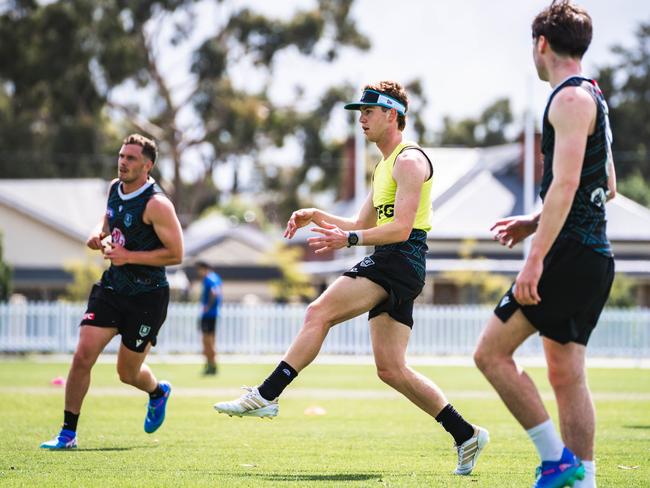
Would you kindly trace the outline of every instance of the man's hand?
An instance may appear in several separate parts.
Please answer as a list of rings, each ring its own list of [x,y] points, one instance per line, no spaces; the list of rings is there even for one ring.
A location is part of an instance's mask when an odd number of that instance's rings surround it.
[[[321,234],[321,236],[315,237],[311,237],[307,239],[310,247],[315,248],[315,253],[320,254],[332,250],[346,247],[348,243],[348,233],[333,225],[326,222],[322,222],[320,227],[315,227],[311,229],[314,232]]]
[[[87,247],[93,250],[101,250],[103,247],[102,240],[106,238],[108,234],[102,231],[97,234],[92,235],[88,238],[86,243]]]
[[[121,266],[125,264],[128,264],[128,260],[130,255],[130,251],[120,245],[115,243],[110,242],[108,247],[104,251],[104,259],[109,259],[113,265],[117,266]]]
[[[529,256],[524,266],[518,275],[514,286],[513,293],[516,300],[520,305],[536,305],[540,303],[541,297],[539,296],[537,287],[543,270],[543,261],[540,259],[536,259]]]
[[[284,233],[284,237],[290,239],[294,236],[297,229],[305,226],[311,222],[313,218],[315,212],[315,208],[309,208],[305,209],[301,209],[293,212],[289,220],[288,221],[286,229]]]
[[[490,229],[494,234],[494,240],[498,241],[503,245],[511,248],[535,232],[537,227],[537,222],[534,217],[526,216],[511,216],[497,221]]]

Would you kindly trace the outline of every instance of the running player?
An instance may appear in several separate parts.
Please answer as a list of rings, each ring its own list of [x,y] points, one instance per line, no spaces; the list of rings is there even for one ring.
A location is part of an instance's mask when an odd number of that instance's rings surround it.
[[[87,246],[94,250],[100,250],[111,263],[99,282],[93,286],[81,324],[78,343],[67,378],[65,394],[64,423],[58,436],[42,444],[40,448],[55,449],[73,448],[77,446],[77,424],[83,400],[89,388],[91,370],[101,352],[116,334],[121,334],[122,338],[117,359],[117,371],[121,381],[148,393],[149,401],[144,424],[145,433],[154,433],[164,421],[166,405],[171,391],[170,383],[159,382],[144,361],[151,347],[155,345],[158,332],[166,317],[169,298],[169,289],[164,266],[181,263],[183,253],[182,231],[172,204],[149,174],[155,162],[157,150],[155,142],[137,134],[132,134],[124,140],[118,156],[118,177],[110,185],[106,212],[100,224],[87,241]]]
[[[501,299],[480,338],[475,355],[476,364],[495,388],[511,412],[524,428],[535,445],[541,460],[535,487],[569,487],[595,487],[594,443],[595,421],[594,408],[586,379],[585,360],[586,344],[608,297],[614,274],[614,262],[606,231],[605,202],[615,195],[616,182],[610,146],[612,140],[606,103],[596,81],[582,76],[581,59],[592,39],[592,20],[585,10],[566,1],[555,1],[538,15],[532,24],[533,56],[540,79],[550,82],[552,89],[543,118],[542,150],[544,157],[544,171],[540,193],[543,203],[542,211],[536,215],[511,217],[498,221],[493,227],[496,239],[510,248],[534,232],[530,253],[514,284]],[[532,381],[513,361],[513,352],[535,331],[541,333],[548,367],[548,376],[557,401],[562,439],[558,434]]]
[[[425,277],[426,232],[430,229],[432,164],[416,143],[402,141],[408,103],[406,91],[396,82],[384,81],[366,86],[359,102],[349,103],[344,108],[351,110],[360,110],[359,122],[368,140],[375,143],[383,156],[374,171],[372,189],[355,218],[341,218],[314,208],[301,209],[292,213],[285,231],[285,237],[292,238],[298,228],[314,223],[316,227],[312,229],[319,236],[309,238],[309,244],[318,253],[359,245],[375,245],[375,252],[358,263],[340,277],[308,307],[302,328],[277,368],[257,387],[251,388],[239,399],[214,405],[218,412],[239,416],[274,417],[278,412],[278,397],[294,378],[315,359],[331,327],[369,311],[370,331],[378,377],[439,422],[453,436],[459,456],[455,474],[466,475],[471,472],[480,453],[489,440],[488,432],[467,422],[454,408],[435,384],[406,365],[405,355],[413,323],[412,315],[414,300],[423,288]]]

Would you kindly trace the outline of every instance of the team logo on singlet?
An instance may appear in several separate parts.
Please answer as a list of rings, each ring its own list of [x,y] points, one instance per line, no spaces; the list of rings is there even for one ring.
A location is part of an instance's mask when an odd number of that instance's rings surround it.
[[[139,332],[140,337],[146,337],[149,333],[151,329],[151,327],[144,324],[143,323],[140,327]]]
[[[600,187],[592,191],[590,198],[591,202],[595,204],[596,206],[600,207],[604,206],[603,205],[606,201],[606,194],[604,189]]]
[[[112,219],[114,216],[114,210],[110,207],[108,207],[106,211],[106,214],[109,219]]]
[[[124,235],[120,229],[116,227],[115,227],[112,232],[111,234],[112,242],[119,245],[123,247],[125,247],[126,243],[126,239]]]
[[[130,227],[133,221],[133,219],[132,214],[131,214],[127,212],[124,217],[124,223],[126,227]]]

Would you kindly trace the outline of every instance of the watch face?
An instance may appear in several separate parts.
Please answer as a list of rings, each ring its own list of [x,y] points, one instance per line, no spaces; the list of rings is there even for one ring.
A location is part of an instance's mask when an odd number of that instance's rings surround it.
[[[350,232],[348,237],[348,241],[349,245],[356,245],[358,242],[358,236],[356,233]]]

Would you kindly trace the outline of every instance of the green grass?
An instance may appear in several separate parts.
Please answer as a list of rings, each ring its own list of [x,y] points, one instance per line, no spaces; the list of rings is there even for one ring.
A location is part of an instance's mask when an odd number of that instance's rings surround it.
[[[175,387],[165,425],[152,436],[142,431],[146,397],[119,383],[112,364],[98,364],[94,369],[91,390],[85,401],[79,426],[79,450],[53,453],[38,449],[38,444],[56,434],[62,420],[63,390],[49,385],[50,378],[67,373],[68,364],[14,360],[0,362],[0,486],[169,486],[266,487],[289,486],[368,487],[531,487],[537,458],[531,443],[476,369],[467,367],[416,367],[446,390],[450,401],[471,421],[490,429],[492,440],[473,475],[463,478],[451,475],[456,460],[450,437],[434,421],[403,398],[393,395],[376,377],[372,365],[313,365],[300,375],[281,402],[281,415],[273,420],[231,418],[214,413],[211,404],[242,384],[254,384],[267,375],[272,366],[224,364],[217,378],[200,378],[198,364],[153,364],[157,377],[170,380]],[[588,376],[596,398],[598,419],[597,462],[599,487],[625,487],[650,486],[650,370],[591,369]],[[547,398],[550,390],[543,369],[529,369]],[[325,416],[305,416],[304,409],[315,404],[327,410]],[[551,413],[556,416],[552,401],[548,403]]]

